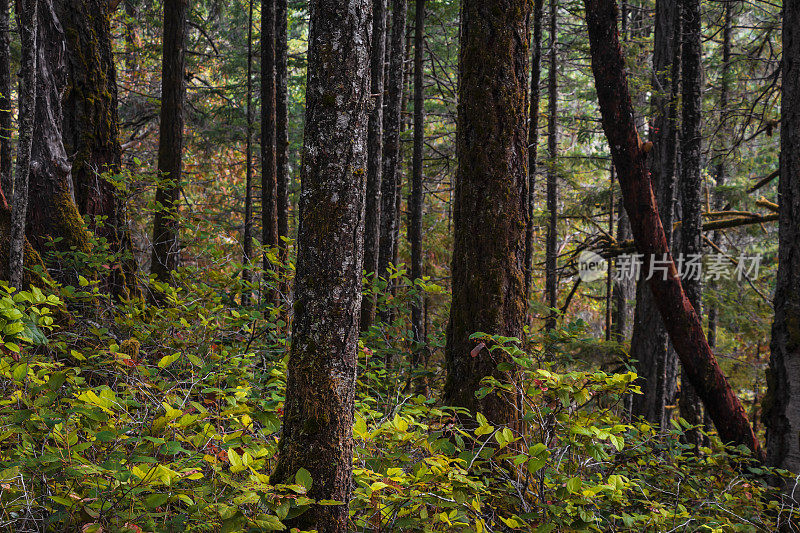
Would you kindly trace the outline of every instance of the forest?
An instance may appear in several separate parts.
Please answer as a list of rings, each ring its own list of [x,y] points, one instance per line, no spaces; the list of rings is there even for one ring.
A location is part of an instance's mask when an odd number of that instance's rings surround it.
[[[800,532],[800,0],[13,0],[0,0],[0,530],[16,533],[262,532]]]

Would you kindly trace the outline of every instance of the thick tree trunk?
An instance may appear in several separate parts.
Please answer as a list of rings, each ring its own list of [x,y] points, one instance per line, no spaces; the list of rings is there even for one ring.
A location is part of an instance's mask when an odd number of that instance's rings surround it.
[[[371,89],[373,105],[369,118],[367,180],[365,223],[365,244],[364,269],[370,280],[376,279],[378,271],[381,213],[381,207],[383,151],[383,104],[386,31],[386,0],[373,0],[372,4],[373,14],[370,58],[371,76]],[[362,303],[361,330],[366,331],[374,323],[376,308],[376,296],[371,295]]]
[[[775,316],[772,331],[770,366],[768,377],[768,391],[763,403],[763,418],[767,431],[767,463],[800,474],[800,351],[800,153],[797,148],[800,144],[800,1],[787,1],[783,8],[783,37],[781,125],[781,160],[778,196],[780,208],[779,237],[779,264],[774,302]],[[787,487],[790,491],[795,484],[792,480]]]
[[[392,19],[389,63],[388,67],[386,105],[384,116],[384,147],[382,179],[380,241],[379,249],[378,275],[385,276],[390,264],[397,262],[395,257],[398,246],[399,211],[397,207],[400,196],[400,186],[402,171],[402,157],[400,136],[403,120],[403,109],[405,81],[406,36],[407,14],[407,0],[392,0]],[[381,315],[381,320],[386,322],[391,320],[388,312]]]
[[[4,194],[11,198],[13,193],[12,148],[11,136],[12,132],[11,69],[10,32],[10,13],[8,0],[0,0],[0,181]]]
[[[526,0],[505,0],[490,5],[480,0],[465,0],[462,10],[457,149],[459,164],[456,181],[452,275],[453,294],[445,353],[448,374],[444,393],[445,403],[481,412],[496,422],[514,422],[516,417],[514,399],[492,394],[480,400],[475,397],[481,378],[492,375],[505,380],[508,376],[497,370],[497,354],[484,349],[472,358],[476,343],[468,338],[474,333],[479,332],[522,338],[526,309],[524,266],[528,209],[528,132],[526,116],[527,106],[529,22],[531,3]]]
[[[310,27],[305,138],[297,265],[292,343],[286,392],[285,412],[277,466],[270,480],[274,483],[292,482],[300,467],[309,471],[314,481],[308,496],[317,500],[326,499],[348,502],[351,494],[353,449],[352,434],[362,280],[364,205],[366,169],[367,109],[370,100],[369,47],[371,0],[349,0],[342,2],[314,0],[310,3]],[[322,533],[347,531],[348,509],[346,505],[314,506],[289,525],[302,529],[317,529]]]
[[[261,7],[261,166],[262,240],[262,246],[278,246],[278,204],[277,181],[276,138],[276,50],[275,42],[276,30],[276,17],[275,0],[261,0]],[[262,267],[268,271],[271,267],[265,254]]]
[[[178,211],[182,169],[183,125],[183,111],[185,92],[185,61],[187,0],[164,0],[163,56],[162,61],[162,93],[159,132],[158,165],[159,185],[156,192],[157,211],[155,215],[153,237],[153,250],[151,262],[151,271],[160,281],[168,281],[179,264],[180,254]]]
[[[423,58],[425,41],[424,36],[425,14],[426,5],[425,0],[416,0],[414,51],[414,115],[412,179],[409,208],[410,217],[409,232],[409,239],[411,246],[411,279],[416,280],[422,278],[422,231],[424,172],[423,166],[424,148],[424,85]],[[415,343],[423,343],[423,317],[421,296],[414,299],[411,310],[412,316],[412,336]],[[419,350],[416,346],[414,352]]]
[[[242,278],[244,282],[248,283],[252,281],[251,263],[252,259],[253,200],[252,189],[253,174],[252,153],[253,127],[254,123],[252,111],[252,56],[253,0],[249,0],[248,11],[247,56],[246,105],[245,172],[245,206],[243,236],[243,263]],[[248,288],[242,294],[242,305],[250,305],[251,292]]]
[[[586,17],[589,32],[592,63],[604,129],[618,174],[625,204],[638,252],[644,255],[644,270],[649,269],[651,258],[667,256],[671,261],[668,243],[660,218],[641,144],[635,125],[624,62],[617,33],[616,6],[614,0],[585,0]],[[689,379],[701,396],[723,442],[744,445],[760,458],[761,449],[744,409],[721,370],[705,338],[700,318],[687,298],[673,262],[665,280],[655,275],[649,282],[663,320]]]
[[[701,119],[701,17],[700,0],[681,0],[683,24],[682,61],[682,126],[680,146],[681,158],[680,188],[681,202],[680,250],[683,256],[684,265],[701,256],[703,247],[702,234]],[[703,420],[702,404],[694,388],[688,380],[687,371],[682,367],[680,407],[680,416],[693,425],[701,425]],[[695,273],[685,266],[683,284],[687,296],[698,316],[702,316],[702,282],[699,272]],[[700,445],[703,438],[697,431],[688,431],[687,435],[688,441]]]
[[[277,185],[277,220],[279,243],[282,247],[282,258],[286,261],[288,249],[279,238],[289,236],[289,186],[290,182],[289,167],[288,103],[288,5],[287,0],[276,0],[275,27],[276,102],[276,163]]]
[[[20,113],[16,185],[14,191],[11,216],[9,254],[9,277],[10,285],[18,289],[22,288],[23,279],[26,237],[26,223],[29,199],[28,194],[33,140],[37,102],[37,63],[40,59],[37,36],[38,24],[38,0],[20,0],[17,5],[18,11],[18,26],[21,37],[20,91],[19,98]]]
[[[109,177],[120,172],[121,158],[117,109],[117,93],[116,70],[112,53],[109,5],[107,0],[60,0],[55,3],[57,16],[63,28],[66,39],[67,88],[62,100],[64,146],[72,164],[72,176],[76,203],[79,211],[96,235],[106,240],[110,250],[118,259],[104,279],[105,288],[116,297],[127,297],[140,294],[135,277],[136,266],[131,246],[124,199]]]
[[[550,0],[549,26],[550,38],[548,85],[548,157],[547,180],[547,201],[548,219],[546,241],[545,274],[545,283],[546,301],[551,310],[546,320],[545,326],[548,330],[556,328],[556,310],[558,308],[557,235],[558,211],[558,171],[557,167],[558,133],[558,123],[557,119],[558,107],[557,60],[558,25],[557,20],[558,0]]]
[[[679,90],[681,26],[678,0],[657,0],[653,61],[653,86],[659,88],[650,99],[653,116],[650,141],[654,143],[650,164],[652,182],[667,242],[671,244],[675,194],[677,143],[677,95]],[[662,425],[668,416],[666,406],[672,404],[676,396],[678,367],[676,355],[669,345],[667,333],[647,282],[644,277],[636,282],[636,303],[630,353],[635,362],[637,373],[643,381],[641,385],[643,394],[632,397],[632,415],[643,417],[651,423]]]
[[[77,271],[83,267],[72,262],[60,263],[58,255],[49,252],[68,253],[72,250],[85,253],[90,253],[89,235],[74,201],[74,191],[69,160],[62,141],[62,118],[61,97],[66,86],[65,37],[57,17],[52,0],[38,0],[36,99],[33,136],[34,141],[31,153],[29,203],[26,233],[29,241],[44,257],[51,274],[59,281],[73,285],[77,284]],[[62,238],[52,247],[46,245],[55,237]],[[90,277],[95,273],[85,273]]]
[[[526,232],[525,276],[526,302],[530,301],[533,271],[534,233],[534,215],[536,196],[535,184],[536,180],[539,133],[539,122],[541,63],[542,25],[542,21],[544,0],[534,0],[532,17],[531,62],[531,75],[528,149],[529,147],[528,166],[529,179],[528,188],[528,221]]]

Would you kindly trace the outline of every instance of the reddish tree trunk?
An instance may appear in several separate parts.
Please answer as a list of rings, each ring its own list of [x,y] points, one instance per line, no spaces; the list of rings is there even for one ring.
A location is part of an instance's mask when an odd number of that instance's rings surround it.
[[[645,159],[635,124],[624,61],[620,47],[617,29],[617,7],[614,0],[584,0],[591,50],[592,64],[605,133],[612,153],[638,253],[644,254],[644,272],[648,271],[651,258],[671,257],[665,233],[660,218]],[[762,457],[762,450],[749,422],[746,411],[730,386],[707,342],[700,318],[686,296],[673,262],[665,279],[655,275],[649,282],[662,318],[688,378],[698,392],[713,420],[723,442],[746,445],[758,457]]]

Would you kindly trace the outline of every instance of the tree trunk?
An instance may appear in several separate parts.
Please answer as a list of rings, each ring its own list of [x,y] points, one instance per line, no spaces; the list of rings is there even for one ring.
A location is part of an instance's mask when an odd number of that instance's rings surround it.
[[[310,25],[306,120],[303,157],[304,162],[300,208],[293,330],[282,434],[276,468],[271,483],[292,483],[299,468],[309,470],[313,481],[308,497],[349,502],[351,493],[353,449],[352,434],[362,282],[364,205],[366,168],[367,110],[370,98],[369,47],[371,0],[348,0],[344,2],[310,1]],[[305,530],[316,528],[322,533],[347,531],[348,509],[346,505],[314,506],[287,525]]]
[[[262,246],[276,246],[278,242],[277,172],[276,149],[276,72],[275,35],[276,19],[275,0],[261,0],[261,165],[262,237]],[[263,262],[264,271],[271,268],[265,254]]]
[[[0,0],[0,184],[6,197],[13,198],[12,147],[11,137],[12,133],[11,71],[10,28],[9,0]]]
[[[509,377],[497,369],[497,354],[484,349],[474,357],[470,355],[477,343],[468,339],[473,333],[480,332],[521,338],[526,313],[525,276],[526,229],[528,212],[528,132],[526,116],[527,107],[529,23],[531,3],[526,0],[505,0],[491,5],[479,0],[465,0],[462,10],[457,149],[459,164],[457,173],[454,212],[454,244],[452,270],[453,297],[448,328],[445,354],[448,374],[444,392],[445,403],[481,412],[494,422],[514,422],[516,417],[514,399],[491,394],[480,400],[475,397],[481,379],[492,374],[501,380]]]
[[[37,61],[39,57],[37,33],[38,25],[38,0],[20,0],[17,5],[19,21],[18,26],[21,37],[20,89],[19,100],[20,111],[16,185],[14,191],[11,215],[9,252],[9,276],[10,285],[18,289],[22,288],[25,264],[26,224],[28,205],[28,187],[32,153],[33,137],[35,130],[35,114],[37,105]]]
[[[533,26],[531,44],[531,76],[528,148],[529,146],[528,167],[529,178],[528,189],[528,221],[526,232],[525,276],[526,302],[530,302],[533,270],[534,234],[534,215],[536,196],[535,185],[536,179],[539,132],[539,117],[540,95],[542,22],[544,0],[534,0],[532,19]]]
[[[365,244],[364,269],[370,280],[374,281],[378,275],[379,247],[380,236],[383,150],[383,104],[386,31],[386,0],[373,0],[372,4],[373,14],[370,58],[371,76],[371,89],[373,104],[369,117],[367,180],[365,223]],[[376,308],[376,296],[371,295],[362,303],[361,330],[366,331],[374,323]]]
[[[252,157],[252,138],[253,126],[252,103],[252,37],[253,15],[253,0],[249,0],[248,11],[247,56],[246,107],[245,167],[246,172],[245,191],[245,206],[243,236],[243,263],[242,278],[245,283],[250,283],[252,279],[251,263],[252,259],[253,200],[252,191],[253,172]],[[242,305],[249,305],[251,301],[251,291],[246,287],[242,294]]]
[[[423,68],[425,9],[425,0],[416,0],[416,11],[414,47],[414,115],[412,177],[409,211],[410,215],[409,234],[409,239],[411,246],[411,279],[415,281],[422,278],[422,231],[423,197],[424,117],[424,75]],[[412,337],[415,344],[423,342],[423,322],[421,297],[415,297],[411,307],[412,319]],[[416,346],[412,349],[416,353],[420,347]]]
[[[722,57],[719,104],[719,108],[721,119],[719,130],[720,136],[715,173],[716,189],[713,194],[713,210],[719,210],[723,208],[724,199],[721,189],[725,184],[727,177],[726,161],[728,148],[728,137],[732,133],[728,126],[729,114],[728,106],[730,87],[732,79],[731,72],[731,42],[733,18],[733,0],[727,0],[724,6]],[[709,343],[713,348],[716,344],[718,315],[718,306],[712,301],[708,313],[708,335]],[[715,231],[712,236],[712,242],[716,245],[720,244],[721,232]],[[710,279],[709,284],[713,288],[717,283]]]
[[[550,38],[548,85],[548,157],[547,180],[547,200],[548,220],[546,240],[545,281],[546,303],[551,309],[547,318],[545,326],[548,330],[554,329],[556,325],[556,310],[558,306],[557,236],[558,210],[558,171],[557,167],[558,131],[557,115],[558,111],[557,58],[557,12],[558,8],[557,0],[550,0],[549,26]]]
[[[289,236],[289,186],[290,182],[289,167],[288,102],[288,5],[287,0],[276,0],[275,27],[276,103],[276,163],[277,185],[277,226],[279,241],[282,252],[282,259],[286,262],[288,255],[288,248],[280,238]]]
[[[617,33],[616,6],[614,0],[584,0],[590,43],[592,65],[604,129],[617,171],[625,204],[638,252],[644,255],[644,270],[648,270],[652,258],[665,256],[671,261],[667,239],[661,222],[646,163],[634,120],[625,67]],[[703,400],[723,442],[744,445],[760,458],[761,450],[743,406],[731,388],[705,338],[700,318],[687,298],[675,267],[672,262],[666,280],[654,275],[649,283],[665,325],[689,379]]]
[[[113,295],[125,298],[140,294],[135,278],[136,266],[131,245],[124,199],[110,177],[119,173],[121,165],[121,150],[118,127],[116,70],[112,53],[109,5],[107,0],[59,0],[55,2],[56,12],[66,38],[67,87],[62,102],[64,147],[70,158],[76,203],[79,211],[95,234],[107,242],[110,250],[116,257],[108,276],[103,278],[105,288]]]
[[[681,251],[685,266],[693,259],[701,257],[703,247],[702,234],[701,119],[701,18],[700,0],[681,0],[683,21],[682,64],[682,126],[680,147],[681,161],[680,189],[681,193]],[[688,380],[686,369],[681,370],[680,416],[693,425],[701,425],[703,420],[702,404],[696,392]],[[682,282],[687,296],[698,316],[702,316],[702,280],[686,267]],[[697,431],[689,431],[686,435],[689,441],[698,445],[702,444],[702,436]]]
[[[797,149],[800,144],[800,1],[784,2],[782,39],[783,45],[781,123],[781,161],[778,191],[780,210],[779,235],[779,264],[774,302],[775,316],[772,331],[770,366],[768,377],[768,390],[762,406],[767,438],[767,460],[768,464],[800,474],[800,351],[800,154]],[[786,487],[790,491],[795,484],[792,480]]]
[[[667,243],[671,243],[675,195],[677,144],[677,96],[679,88],[681,28],[678,0],[657,0],[656,5],[653,63],[653,86],[659,88],[650,99],[653,118],[650,141],[654,143],[650,162],[651,178]],[[643,382],[641,386],[643,394],[632,396],[632,416],[641,416],[653,424],[664,425],[668,416],[666,406],[672,404],[677,392],[678,357],[669,347],[668,336],[647,281],[643,278],[636,282],[636,303],[630,353],[635,362],[637,373]]]
[[[151,262],[151,273],[162,281],[168,281],[179,264],[180,254],[178,211],[182,169],[183,123],[183,110],[185,94],[185,60],[187,0],[164,0],[163,56],[162,61],[162,93],[159,132],[158,165],[159,185],[156,192],[156,201],[157,209],[154,222],[153,243],[153,252]]]
[[[402,164],[402,156],[400,138],[404,97],[406,44],[407,0],[392,0],[392,18],[390,52],[390,59],[388,67],[386,105],[384,117],[384,147],[382,179],[381,209],[380,248],[378,267],[378,275],[385,276],[390,264],[396,262],[395,253],[398,246],[397,238],[399,223],[399,212],[397,205],[400,194],[400,187]],[[388,311],[381,316],[382,322],[388,322],[390,318]]]

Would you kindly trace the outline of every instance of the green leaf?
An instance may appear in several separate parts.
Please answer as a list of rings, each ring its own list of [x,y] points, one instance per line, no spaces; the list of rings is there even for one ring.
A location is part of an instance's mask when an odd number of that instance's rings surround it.
[[[169,500],[169,494],[159,493],[148,495],[144,500],[145,506],[149,509],[154,509],[163,505]]]
[[[566,486],[569,491],[573,493],[577,493],[581,490],[582,484],[581,478],[576,477],[572,477],[574,478],[569,479]]]
[[[313,481],[310,472],[304,468],[300,468],[297,473],[295,477],[296,483],[302,486],[307,490],[310,490]]]

